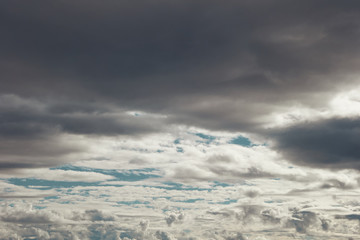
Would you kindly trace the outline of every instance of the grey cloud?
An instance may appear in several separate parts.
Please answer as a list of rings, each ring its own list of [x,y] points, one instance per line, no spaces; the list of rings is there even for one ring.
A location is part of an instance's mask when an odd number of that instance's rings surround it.
[[[218,211],[209,211],[206,213],[217,216],[220,216],[224,219],[233,218],[238,220],[241,224],[245,226],[250,224],[259,223],[269,226],[280,228],[294,228],[298,233],[305,234],[312,230],[317,230],[330,231],[331,224],[331,220],[328,216],[320,215],[316,212],[306,210],[307,206],[302,206],[301,209],[297,208],[290,208],[289,213],[285,213],[277,208],[265,206],[248,204],[237,205],[236,209],[225,208]],[[350,215],[337,215],[336,219],[359,219],[355,213]]]
[[[321,220],[321,224],[322,230],[327,231],[329,230],[330,225],[331,221],[328,219],[319,219]]]
[[[171,214],[165,217],[165,219],[168,226],[172,226],[173,223],[182,223],[185,217],[186,216],[182,213],[180,213],[177,215],[174,213]]]
[[[320,167],[326,167],[342,169],[349,168],[360,169],[360,121],[358,118],[334,118],[332,119],[320,120],[313,122],[307,122],[286,128],[274,130],[270,135],[275,140],[275,148],[281,152],[285,158],[292,161],[297,164]],[[329,186],[340,187],[342,183],[335,180],[328,183],[331,185],[324,185],[323,187]]]
[[[34,99],[39,103],[52,103],[34,107],[27,105],[13,108],[1,105],[0,132],[3,142],[0,151],[13,151],[1,157],[9,169],[13,163],[17,166],[26,166],[29,161],[7,157],[18,150],[23,151],[29,143],[36,145],[30,155],[36,152],[49,156],[45,149],[51,149],[53,157],[76,151],[60,144],[57,150],[54,144],[47,148],[39,148],[40,143],[55,142],[58,134],[67,133],[79,135],[134,135],[156,132],[171,124],[183,124],[218,130],[231,130],[263,134],[261,127],[267,116],[275,111],[281,111],[288,106],[300,105],[315,108],[326,106],[330,98],[340,89],[359,84],[359,80],[354,78],[359,72],[359,50],[357,46],[360,39],[360,2],[355,0],[343,1],[328,0],[291,2],[282,0],[228,1],[135,1],[48,1],[40,0],[35,3],[15,0],[0,2],[1,28],[3,32],[0,44],[1,93],[17,95],[25,99]],[[310,166],[326,166],[336,168],[359,168],[359,158],[357,130],[358,120],[333,120],[317,124],[304,125],[275,131],[271,135],[277,143],[276,147],[287,159]],[[113,105],[120,109],[136,109],[148,112],[169,115],[167,120],[146,116],[138,118],[114,111]],[[260,177],[267,174],[258,169],[249,169],[248,177]],[[213,173],[237,176],[237,172],[214,168]],[[45,166],[47,161],[41,159],[38,165]]]
[[[346,189],[353,189],[357,187],[356,185],[352,185],[351,183],[346,183],[348,182],[341,181],[337,179],[331,179],[329,180],[320,186],[320,188],[325,189],[331,188]]]
[[[234,160],[231,156],[227,155],[215,155],[208,158],[206,163],[203,167],[220,177],[231,178],[247,178],[245,179],[254,178],[267,178],[276,177],[271,173],[263,170],[258,167],[252,166],[245,169],[236,169],[239,163]]]
[[[27,195],[11,194],[6,193],[2,193],[1,195],[0,193],[0,198],[5,199],[34,199],[38,198],[38,199],[51,196],[50,194],[45,194],[29,195],[31,194]]]
[[[160,240],[171,240],[175,239],[168,233],[163,231],[158,231],[155,233],[155,237]]]
[[[41,224],[46,223],[51,224],[49,223],[58,224],[64,222],[65,216],[58,212],[54,211],[42,210],[38,210],[34,209],[30,206],[26,208],[22,208],[14,207],[16,208],[8,207],[2,210],[0,217],[2,221],[6,222],[28,224]],[[70,214],[72,215],[70,219],[77,222],[82,221],[90,221],[94,222],[101,221],[114,221],[115,217],[112,215],[96,209],[91,209],[81,212],[74,211]]]
[[[0,228],[5,231],[0,231],[0,239],[12,239],[11,236],[18,236],[15,239],[54,239],[119,239],[119,231],[133,233],[136,239],[146,239],[135,231],[117,226],[113,224],[114,215],[94,209],[87,210],[79,212],[71,211],[67,213],[53,210],[44,209],[38,210],[34,209],[30,206],[21,206],[17,205],[13,207],[2,207],[0,214]],[[89,223],[89,221],[93,222],[95,223]]]
[[[71,154],[76,154],[84,151],[87,149],[81,145],[71,144],[54,136],[50,137],[46,137],[37,139],[18,140],[10,139],[1,139],[0,144],[0,171],[7,171],[7,172],[21,168],[28,168],[51,167],[71,161]]]
[[[0,217],[1,221],[14,223],[25,224],[46,224],[55,223],[59,220],[59,216],[58,216],[54,213],[48,211],[44,211],[29,209],[6,209],[6,211],[2,212],[1,216]]]
[[[10,103],[8,105],[2,104],[0,106],[1,115],[0,136],[6,138],[12,137],[31,138],[38,135],[47,134],[56,134],[57,131],[69,133],[78,134],[113,135],[139,134],[158,131],[162,128],[159,122],[163,120],[154,116],[142,115],[139,117],[127,114],[124,110],[114,109],[110,110],[105,107],[92,105],[84,103],[82,104],[78,103],[72,104],[66,102],[52,103],[51,102],[40,110],[35,104],[31,105],[18,105]],[[15,96],[16,99],[26,100]]]
[[[260,195],[260,194],[259,190],[255,189],[252,189],[247,191],[246,190],[245,195],[250,198],[255,198]]]
[[[270,209],[264,209],[264,206],[251,204],[242,204],[244,205],[240,205],[236,206],[236,209],[229,209],[225,208],[220,210],[214,211],[207,211],[208,214],[214,215],[221,216],[224,218],[232,218],[236,219],[242,223],[244,225],[249,224],[254,222],[254,220],[261,220],[265,223],[272,223],[272,224],[280,222],[280,218],[276,216],[275,212]]]
[[[239,167],[242,163],[236,160],[230,155],[221,155],[217,154],[208,158],[206,162],[197,164],[190,168],[186,166],[177,166],[171,176],[172,177],[182,181],[192,179],[201,181],[217,179],[223,181],[232,181],[242,179],[244,180],[249,179],[266,179],[275,178],[284,179],[292,181],[310,182],[317,178],[317,176],[310,174],[305,175],[307,176],[298,176],[294,174],[290,173],[280,173],[276,172],[276,169],[261,169],[263,168],[260,164],[256,164],[256,166],[243,167]],[[256,197],[256,193],[253,193],[255,195],[251,195],[252,193],[248,193],[249,198],[250,196]],[[210,173],[209,175],[205,175],[204,172]],[[346,187],[350,187],[345,182]]]
[[[53,100],[45,103],[29,98],[24,98],[14,95],[0,95],[0,169],[43,167],[52,166],[68,162],[67,155],[75,153],[84,152],[86,147],[79,144],[69,143],[64,139],[64,134],[81,135],[89,135],[93,136],[98,135],[106,136],[125,135],[139,135],[147,133],[162,131],[165,128],[163,123],[167,119],[147,114],[136,116],[126,113],[126,109],[119,109],[108,106],[78,102],[73,104],[67,101],[59,101]]]
[[[237,233],[236,236],[231,237],[227,237],[226,240],[246,240],[247,239],[243,234],[239,233]]]
[[[248,204],[250,205],[243,205],[239,206],[242,211],[240,213],[236,214],[236,218],[239,220],[240,220],[245,224],[249,223],[250,222],[255,218],[256,218],[260,215],[261,209],[264,207],[257,205],[252,205]]]
[[[93,210],[86,210],[84,214],[85,214],[86,218],[88,218],[92,221],[113,221],[115,220],[114,216],[112,216],[108,214],[106,214],[101,211],[96,209],[91,209]]]
[[[146,160],[138,158],[133,158],[135,159],[131,159],[129,162],[130,164],[139,165],[144,165],[148,162]]]
[[[339,215],[335,216],[336,219],[340,219],[355,220],[359,220],[360,222],[360,214],[348,214],[346,215]]]
[[[148,1],[128,2],[104,1],[100,4],[95,1],[64,1],[28,3],[19,3],[15,1],[1,3],[2,26],[4,33],[1,42],[3,55],[1,67],[3,75],[2,92],[43,98],[68,97],[76,101],[80,99],[114,102],[120,105],[156,112],[168,113],[174,116],[174,121],[216,129],[254,130],[260,118],[280,106],[297,102],[313,106],[323,105],[336,87],[346,84],[346,76],[358,71],[358,49],[354,48],[359,41],[359,3],[355,1],[302,1],[295,4],[282,0],[258,1],[230,1],[225,3],[216,1]]]
[[[233,210],[223,209],[222,210],[216,211],[207,211],[207,213],[213,215],[217,215],[225,217],[231,217],[235,215],[235,212]]]
[[[323,219],[319,219],[318,215],[315,212],[303,210],[300,210],[296,208],[290,209],[291,212],[292,210],[292,215],[290,219],[289,218],[285,225],[289,227],[294,227],[298,233],[307,233],[308,229],[311,228],[315,228],[319,225],[321,226],[322,230],[327,230],[328,226],[328,222],[327,221]]]
[[[141,222],[139,223],[141,231],[145,232],[148,228],[149,226],[149,221],[147,220],[141,220],[143,221],[139,221]]]
[[[354,181],[347,181],[336,179],[331,178],[326,180],[325,180],[321,183],[303,188],[301,189],[294,189],[288,192],[287,194],[292,195],[302,194],[317,191],[325,190],[335,188],[333,189],[346,190],[355,189],[358,187],[358,183],[355,183],[356,179],[351,179]],[[312,178],[307,181],[308,182],[312,182],[315,180],[311,180]]]
[[[263,211],[262,209],[260,216],[263,221],[263,222],[267,223],[276,224],[280,224],[281,222],[281,218],[282,217],[278,216],[278,213],[272,209],[264,209]]]

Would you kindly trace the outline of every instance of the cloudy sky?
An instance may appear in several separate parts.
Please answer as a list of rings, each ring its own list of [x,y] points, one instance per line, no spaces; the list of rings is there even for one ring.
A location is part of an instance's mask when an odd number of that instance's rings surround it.
[[[113,240],[117,239],[156,240],[360,240],[360,2],[356,0],[223,0],[75,0],[42,0],[28,1],[0,1],[0,75],[0,239]]]

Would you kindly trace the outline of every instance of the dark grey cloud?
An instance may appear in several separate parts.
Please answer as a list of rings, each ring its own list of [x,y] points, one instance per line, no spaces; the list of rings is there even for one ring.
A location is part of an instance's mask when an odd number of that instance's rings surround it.
[[[286,159],[293,161],[297,164],[301,164],[311,166],[337,168],[341,169],[350,168],[360,169],[360,118],[333,118],[328,119],[302,123],[297,125],[281,129],[274,130],[270,135],[275,141],[275,147],[283,154]],[[324,185],[323,187],[334,187],[345,188],[344,183],[334,180]]]
[[[1,123],[0,128],[0,137],[8,138],[10,137],[31,138],[35,136],[55,134],[53,133],[57,131],[75,134],[114,135],[138,134],[158,131],[162,128],[159,122],[162,120],[150,115],[145,115],[137,116],[129,114],[124,110],[118,109],[108,109],[102,106],[95,106],[85,103],[49,103],[39,107],[36,103],[16,104],[10,103],[6,104],[2,104],[0,97],[0,109],[1,113],[0,118]],[[26,102],[26,99],[22,99],[16,96],[5,96],[2,97],[21,101]]]
[[[18,168],[47,167],[65,163],[70,160],[65,155],[86,151],[86,146],[78,144],[70,143],[66,139],[66,134],[74,135],[105,136],[127,135],[138,136],[143,134],[161,131],[165,128],[166,124],[163,122],[167,119],[153,115],[147,114],[136,115],[127,113],[126,109],[121,109],[108,105],[103,105],[81,102],[72,103],[65,100],[51,100],[47,102],[43,102],[29,98],[24,98],[14,95],[5,94],[0,96],[0,170],[7,170]]]
[[[360,214],[356,214],[356,213],[354,214],[340,215],[336,215],[335,217],[336,219],[340,219],[355,220],[359,220],[360,222]]]
[[[0,171],[4,171],[8,172],[15,169],[24,168],[50,167],[66,163],[72,160],[68,158],[69,155],[83,152],[87,150],[86,147],[76,143],[66,141],[66,139],[62,139],[58,136],[48,136],[44,137],[36,137],[25,139],[0,138]]]
[[[26,2],[16,0],[0,2],[0,24],[2,31],[0,50],[1,94],[13,94],[23,99],[34,99],[40,107],[24,106],[15,108],[2,106],[0,118],[0,134],[6,145],[0,146],[0,151],[13,151],[24,148],[29,142],[52,142],[62,133],[85,135],[132,135],[155,132],[170,123],[179,123],[213,129],[258,132],[266,116],[287,106],[298,104],[315,108],[326,106],[328,100],[338,90],[359,83],[353,76],[359,73],[360,7],[360,2],[355,0],[341,1],[329,0],[293,2],[282,0],[228,1],[112,1],[46,1]],[[291,133],[297,133],[295,128],[276,133],[277,148],[294,161],[311,165],[334,165],[359,168],[357,163],[358,155],[353,148],[344,144],[326,155],[327,148],[319,142],[311,146],[309,151],[303,151],[306,143],[297,147],[291,145]],[[117,109],[133,109],[168,115],[168,119],[164,121],[151,117],[137,118],[119,113]],[[60,152],[72,152],[60,146]],[[301,138],[315,140],[314,135]],[[355,144],[352,139],[346,139],[347,143]],[[330,145],[338,140],[328,140]],[[309,160],[316,154],[316,160]],[[289,144],[284,142],[289,137]]]
[[[337,79],[328,79],[331,74],[342,74],[356,70],[358,50],[351,46],[359,41],[358,22],[359,3],[355,1],[338,2],[334,1],[305,1],[295,4],[285,1],[230,1],[223,3],[216,1],[140,1],[136,2],[124,1],[119,2],[107,0],[100,3],[95,1],[65,1],[26,3],[10,2],[2,3],[2,22],[5,33],[2,39],[4,77],[2,91],[23,94],[49,95],[109,99],[123,104],[159,110],[165,109],[170,112],[169,99],[172,107],[174,102],[183,100],[186,95],[198,100],[212,96],[229,96],[239,99],[256,99],[261,102],[268,99],[276,102],[279,92],[288,100],[297,99],[305,94],[332,88]]]

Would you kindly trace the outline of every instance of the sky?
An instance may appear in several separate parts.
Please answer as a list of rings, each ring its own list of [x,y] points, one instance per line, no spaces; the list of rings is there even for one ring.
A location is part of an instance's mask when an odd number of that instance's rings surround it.
[[[13,0],[0,2],[0,138],[0,239],[98,240],[360,240],[360,2],[356,0],[304,0],[300,1],[282,0],[102,0],[42,0],[28,1]]]

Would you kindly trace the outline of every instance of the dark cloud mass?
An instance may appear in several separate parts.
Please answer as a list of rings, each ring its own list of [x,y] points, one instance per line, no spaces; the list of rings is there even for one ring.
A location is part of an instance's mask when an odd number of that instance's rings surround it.
[[[323,167],[344,168],[353,168],[360,169],[360,119],[356,118],[335,118],[333,119],[321,120],[299,124],[295,126],[275,131],[271,136],[276,140],[276,148],[282,152],[289,159],[299,164],[303,164]]]
[[[14,0],[0,2],[0,24],[2,31],[0,64],[2,96],[13,96],[12,100],[1,99],[0,132],[2,140],[13,149],[24,141],[48,138],[55,138],[63,133],[82,135],[131,135],[161,131],[166,124],[183,124],[211,129],[258,133],[269,114],[297,104],[313,108],[325,107],[335,92],[358,84],[360,25],[360,2],[355,0],[341,1],[326,0],[314,1],[257,0],[253,1],[111,1],[21,1]],[[273,135],[278,147],[289,158],[306,164],[338,166],[345,161],[345,167],[358,167],[357,120],[328,120],[322,127],[320,123],[275,131]],[[151,116],[137,119],[124,112],[133,109],[151,113],[167,115],[166,121]],[[35,101],[33,105],[13,105],[20,100],[24,102]]]
[[[186,95],[201,97],[230,95],[242,99],[261,96],[265,92],[264,98],[272,98],[281,91],[285,95],[331,88],[335,79],[329,79],[329,74],[347,75],[347,70],[356,70],[358,49],[354,48],[359,36],[358,25],[358,4],[355,0],[339,3],[335,1],[305,1],[295,4],[285,1],[230,1],[225,3],[216,1],[137,1],[105,1],[100,3],[95,1],[64,1],[27,3],[13,1],[2,4],[2,23],[6,33],[2,39],[4,83],[1,91],[23,94],[45,94],[108,99],[145,108],[167,107],[163,99],[181,99]]]

